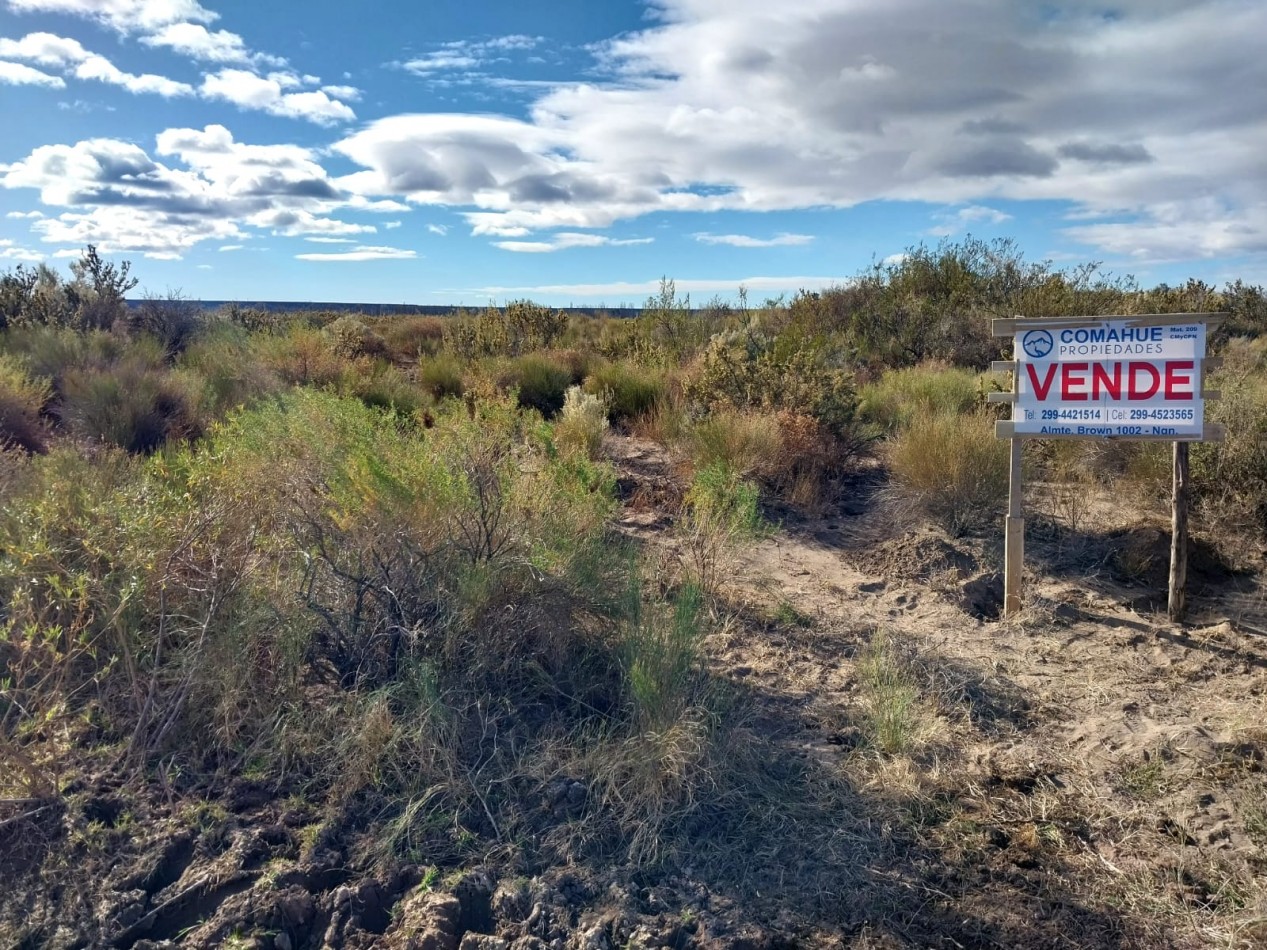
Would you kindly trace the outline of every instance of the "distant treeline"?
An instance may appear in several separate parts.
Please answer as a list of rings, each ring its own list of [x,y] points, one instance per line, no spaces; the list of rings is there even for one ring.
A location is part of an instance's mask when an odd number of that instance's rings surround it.
[[[410,315],[447,316],[486,309],[480,306],[323,302],[317,301],[246,301],[192,300],[188,302],[204,309],[212,311],[233,306],[279,313],[314,311],[356,314],[369,316]],[[642,307],[570,307],[554,308],[570,315],[634,318],[642,312]],[[135,309],[146,303],[144,297],[126,300],[128,307]]]

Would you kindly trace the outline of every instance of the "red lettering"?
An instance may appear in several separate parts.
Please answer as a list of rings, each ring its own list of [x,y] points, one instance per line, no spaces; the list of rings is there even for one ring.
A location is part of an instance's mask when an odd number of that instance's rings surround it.
[[[1092,397],[1098,401],[1104,393],[1113,399],[1117,400],[1121,398],[1122,382],[1121,377],[1122,363],[1107,364],[1112,370],[1111,378],[1106,369],[1106,364],[1095,363],[1092,367]]]
[[[1089,397],[1086,391],[1075,391],[1074,387],[1085,387],[1088,379],[1083,375],[1088,369],[1089,363],[1063,363],[1062,368],[1062,401],[1086,401]]]
[[[1193,378],[1190,371],[1194,368],[1194,363],[1190,361],[1174,361],[1165,363],[1165,381],[1164,392],[1166,400],[1194,400],[1194,390]],[[1185,387],[1182,391],[1176,389],[1180,386]],[[1190,372],[1184,374],[1185,369]]]
[[[1128,392],[1127,399],[1132,400],[1148,400],[1156,394],[1161,384],[1161,374],[1151,363],[1133,362],[1128,365]],[[1147,389],[1141,389],[1139,384],[1141,371],[1150,377],[1150,382]]]
[[[1053,363],[1048,364],[1045,377],[1040,384],[1038,376],[1032,363],[1026,363],[1026,368],[1033,388],[1039,401],[1046,400],[1056,373],[1058,363]]]

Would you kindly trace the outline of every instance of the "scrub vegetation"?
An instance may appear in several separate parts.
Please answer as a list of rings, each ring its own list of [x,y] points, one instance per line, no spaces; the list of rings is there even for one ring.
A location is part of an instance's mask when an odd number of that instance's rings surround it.
[[[136,279],[89,248],[67,278],[42,265],[0,274],[0,880],[0,944],[18,946],[492,947],[741,946],[1051,946],[1057,935],[1094,946],[1251,945],[1267,936],[1262,857],[1196,849],[1122,868],[1096,834],[1152,837],[1132,802],[1166,803],[1196,768],[1204,781],[1258,784],[1226,840],[1263,840],[1262,766],[1267,739],[1248,712],[1237,736],[1204,759],[1167,734],[1100,785],[1057,770],[1020,774],[1003,749],[1023,744],[1055,701],[1036,680],[1015,680],[896,629],[920,597],[952,597],[932,622],[1050,640],[1050,626],[1107,606],[1035,607],[1020,624],[997,624],[997,535],[1007,491],[1007,446],[993,437],[992,317],[1225,310],[1207,419],[1227,427],[1227,441],[1193,448],[1194,519],[1212,576],[1244,578],[1241,619],[1254,626],[1267,541],[1267,297],[1245,284],[1142,288],[1098,270],[1026,261],[1013,243],[969,240],[913,249],[837,288],[761,303],[691,305],[668,279],[636,318],[577,317],[528,301],[440,318],[200,309],[175,294],[124,303]],[[1094,506],[1106,492],[1133,499],[1136,514],[1163,512],[1169,460],[1147,443],[1050,442],[1027,447],[1041,570],[1143,585],[1158,572],[1151,536],[1135,525],[1110,538]],[[858,586],[814,601],[797,578],[856,573]]]

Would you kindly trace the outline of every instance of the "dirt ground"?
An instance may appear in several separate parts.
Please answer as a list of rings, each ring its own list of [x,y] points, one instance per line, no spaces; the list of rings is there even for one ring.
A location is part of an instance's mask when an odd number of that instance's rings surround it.
[[[1037,487],[1030,502],[1024,613],[1001,621],[1001,531],[950,539],[889,500],[878,468],[852,478],[838,503],[820,517],[768,511],[779,526],[726,561],[717,608],[718,627],[705,646],[710,673],[734,697],[730,709],[770,758],[771,782],[795,776],[802,800],[771,802],[761,837],[701,848],[697,860],[664,872],[592,862],[546,867],[504,864],[486,852],[477,867],[405,865],[372,873],[351,861],[353,829],[283,791],[239,777],[215,801],[193,805],[155,789],[147,802],[121,805],[116,779],[84,777],[58,806],[0,830],[0,944],[37,947],[473,948],[772,947],[1267,947],[1267,585],[1262,556],[1234,569],[1199,539],[1194,550],[1189,623],[1169,624],[1163,610],[1168,535],[1162,520],[1120,521],[1102,498],[1071,505]],[[608,440],[626,505],[618,527],[670,561],[679,553],[670,528],[680,489],[671,459],[654,443],[623,436]],[[584,807],[585,789],[565,782],[549,792],[554,815]]]

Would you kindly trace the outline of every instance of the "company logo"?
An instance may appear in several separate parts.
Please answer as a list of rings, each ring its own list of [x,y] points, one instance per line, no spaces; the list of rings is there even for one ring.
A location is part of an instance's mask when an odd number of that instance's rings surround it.
[[[1044,359],[1052,352],[1054,345],[1052,334],[1045,330],[1032,330],[1025,333],[1021,340],[1022,349],[1026,355],[1032,359]]]

